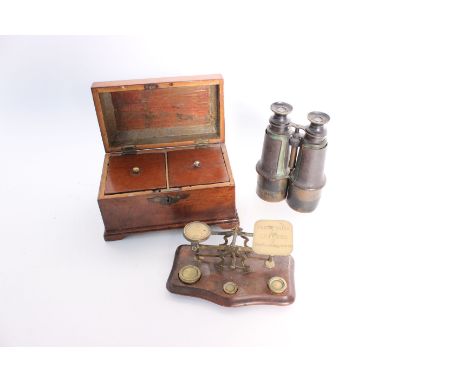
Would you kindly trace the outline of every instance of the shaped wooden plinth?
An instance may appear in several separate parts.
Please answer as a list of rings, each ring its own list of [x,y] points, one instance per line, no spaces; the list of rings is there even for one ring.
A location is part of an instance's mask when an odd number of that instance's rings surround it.
[[[180,245],[176,251],[173,266],[166,285],[168,290],[173,293],[202,298],[223,306],[239,306],[260,304],[275,305],[287,305],[293,303],[295,298],[294,279],[294,262],[292,256],[274,257],[275,266],[271,268],[266,267],[264,260],[253,258],[247,259],[246,264],[250,266],[250,272],[245,272],[239,269],[233,270],[229,269],[219,270],[215,265],[221,259],[201,256],[201,262],[197,261],[189,245]],[[178,274],[180,269],[188,265],[197,266],[201,271],[201,278],[193,284],[187,284],[181,281]],[[287,286],[283,293],[273,293],[267,284],[272,277],[281,277],[286,281]],[[238,288],[234,294],[230,294],[224,291],[223,287],[228,282],[235,283]]]

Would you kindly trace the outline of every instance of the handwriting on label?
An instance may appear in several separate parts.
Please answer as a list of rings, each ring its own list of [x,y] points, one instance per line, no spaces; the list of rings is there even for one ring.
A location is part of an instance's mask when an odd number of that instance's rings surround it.
[[[255,223],[254,229],[253,248],[255,253],[263,255],[278,256],[287,256],[291,254],[293,248],[292,231],[292,225],[290,222],[283,220],[260,220]]]

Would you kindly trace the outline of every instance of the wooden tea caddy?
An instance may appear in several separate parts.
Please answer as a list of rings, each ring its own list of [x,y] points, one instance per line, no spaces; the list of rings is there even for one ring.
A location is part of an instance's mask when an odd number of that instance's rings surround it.
[[[239,224],[235,203],[235,185],[225,145],[223,79],[221,75],[179,77],[92,83],[92,93],[103,142],[106,151],[99,191],[98,201],[105,227],[104,240],[119,240],[132,233],[181,227],[194,220],[217,225],[223,228],[232,228]]]

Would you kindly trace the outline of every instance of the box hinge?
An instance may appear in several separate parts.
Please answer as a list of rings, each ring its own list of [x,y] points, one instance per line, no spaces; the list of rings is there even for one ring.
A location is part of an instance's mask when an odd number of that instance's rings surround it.
[[[207,139],[199,139],[195,140],[195,145],[196,147],[207,146],[209,142],[209,140]]]
[[[144,84],[144,89],[147,90],[153,90],[157,88],[158,88],[158,84],[154,83],[147,83],[149,84]]]
[[[122,151],[122,155],[132,155],[137,153],[137,151],[136,146],[128,145],[130,146],[123,146],[121,150]]]

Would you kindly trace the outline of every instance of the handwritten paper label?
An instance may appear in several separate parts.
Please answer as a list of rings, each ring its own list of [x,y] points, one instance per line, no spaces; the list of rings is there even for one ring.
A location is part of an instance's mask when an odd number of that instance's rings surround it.
[[[292,229],[292,225],[290,222],[283,220],[258,220],[254,226],[253,249],[255,253],[262,255],[277,256],[287,256],[291,254],[293,248]]]

